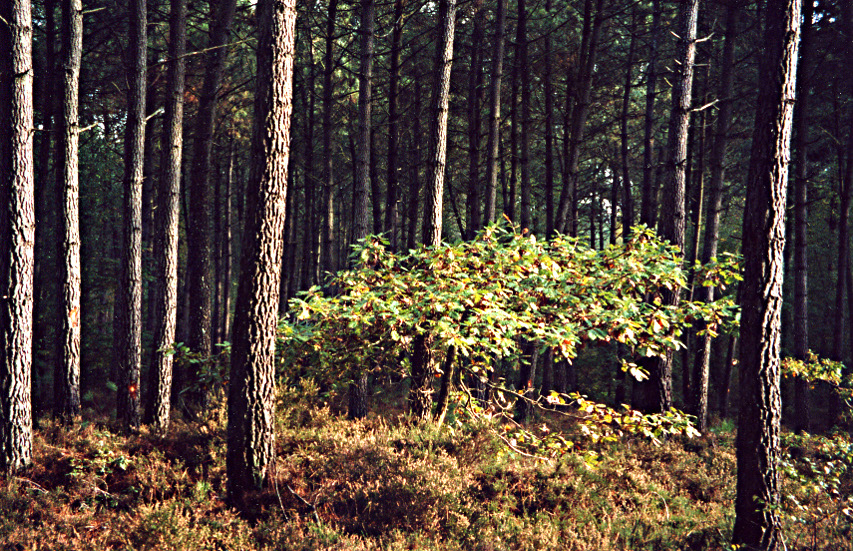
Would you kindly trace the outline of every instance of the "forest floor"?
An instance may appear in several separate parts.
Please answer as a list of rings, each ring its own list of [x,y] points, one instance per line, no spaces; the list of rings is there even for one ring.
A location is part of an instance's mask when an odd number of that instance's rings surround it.
[[[548,462],[511,451],[500,435],[500,420],[432,427],[414,425],[404,417],[401,397],[383,399],[382,414],[352,422],[315,398],[316,394],[288,388],[279,393],[275,486],[254,496],[252,510],[237,512],[224,503],[225,451],[224,406],[195,422],[177,421],[165,437],[145,432],[121,437],[108,420],[88,411],[82,423],[70,428],[45,420],[35,436],[33,466],[13,477],[0,478],[0,550],[142,549],[211,550],[298,549],[448,549],[484,550],[549,549],[588,550],[730,549],[736,465],[732,426],[724,424],[702,439],[668,441],[659,446],[637,439],[588,446],[584,453],[568,453]],[[853,550],[853,448],[848,437],[785,437],[781,514],[790,550]]]

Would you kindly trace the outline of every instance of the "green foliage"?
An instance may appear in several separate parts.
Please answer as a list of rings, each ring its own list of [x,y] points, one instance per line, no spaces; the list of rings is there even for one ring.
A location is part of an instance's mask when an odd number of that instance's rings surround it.
[[[196,394],[220,391],[224,388],[226,382],[228,369],[228,360],[230,353],[231,345],[227,341],[216,345],[217,350],[214,354],[207,356],[194,352],[184,343],[176,342],[166,353],[174,356],[175,363],[181,367],[192,365],[198,376],[187,383],[181,391],[182,394]]]
[[[573,360],[582,346],[596,341],[622,343],[641,355],[654,356],[681,345],[679,340],[683,327],[694,320],[705,320],[708,332],[715,335],[724,325],[736,322],[736,307],[728,297],[709,304],[684,301],[678,308],[663,304],[662,291],[677,291],[686,284],[678,252],[641,226],[627,244],[596,251],[575,239],[559,237],[547,243],[510,227],[490,226],[473,241],[417,249],[401,255],[391,254],[380,237],[368,237],[355,248],[356,269],[339,273],[330,285],[340,293],[327,297],[316,287],[291,302],[292,322],[280,325],[282,351],[287,366],[315,367],[321,380],[348,376],[372,366],[399,370],[401,357],[417,335],[430,334],[436,352],[443,354],[452,347],[458,357],[465,357],[473,374],[491,370],[496,359],[517,356],[520,337],[557,350],[565,359]],[[739,277],[734,259],[728,257],[698,270],[699,281],[722,288]]]
[[[837,433],[827,436],[784,434],[782,441],[785,452],[781,457],[780,466],[785,482],[783,496],[782,511],[792,525],[796,538],[815,545],[818,537],[827,537],[825,531],[842,540],[853,536],[853,466],[853,442],[848,434]],[[825,535],[817,536],[823,530]]]
[[[447,357],[461,358],[460,367],[487,384],[487,374],[501,358],[512,360],[519,356],[521,340],[533,341],[571,361],[586,344],[618,342],[640,355],[655,356],[682,346],[679,339],[685,326],[701,319],[710,335],[737,323],[736,307],[728,297],[709,303],[683,301],[678,307],[665,305],[661,293],[680,290],[687,282],[677,250],[640,226],[627,243],[597,251],[574,239],[559,237],[548,243],[513,227],[490,226],[473,241],[423,248],[400,255],[391,254],[380,237],[368,237],[355,248],[356,268],[340,273],[329,285],[339,292],[327,297],[317,287],[291,302],[291,320],[280,322],[280,349],[287,374],[309,375],[329,385],[348,380],[363,370],[390,370],[406,375],[413,340],[420,335],[429,335],[439,367]],[[688,417],[674,409],[659,416],[646,416],[632,410],[616,411],[581,396],[551,396],[539,402],[552,408],[574,404],[580,411],[583,441],[611,440],[627,434],[638,434],[656,441],[670,434],[694,434]],[[521,428],[504,440],[518,451],[547,457],[573,449],[574,442],[536,436]],[[722,288],[740,278],[733,258],[728,256],[696,268],[697,282]],[[505,413],[515,399],[526,399],[500,384],[496,389],[496,406]],[[639,380],[648,376],[639,366],[625,361],[623,369]]]
[[[849,400],[853,395],[853,374],[845,374],[844,363],[819,357],[810,350],[805,361],[791,357],[783,358],[781,366],[783,376],[799,377],[811,383],[821,381],[835,387],[837,391]]]

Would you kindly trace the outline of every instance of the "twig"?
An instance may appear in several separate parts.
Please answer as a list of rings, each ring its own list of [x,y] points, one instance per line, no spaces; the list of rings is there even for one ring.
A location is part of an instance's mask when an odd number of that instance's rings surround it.
[[[22,477],[14,477],[18,480],[29,484],[37,490],[42,492],[43,493],[49,493],[42,486],[35,482],[29,479]]]
[[[650,491],[650,493],[657,495],[661,500],[665,506],[666,518],[668,522],[670,519],[670,514],[668,506],[666,501],[664,497],[659,493],[654,491]]]
[[[320,525],[320,520],[316,510],[316,507],[301,496],[288,484],[286,486],[290,493],[302,503],[311,509],[313,517],[316,523]]]
[[[515,452],[523,456],[536,459],[550,463],[551,459],[545,457],[527,453],[520,450],[502,435],[498,434],[499,438],[509,447]]]

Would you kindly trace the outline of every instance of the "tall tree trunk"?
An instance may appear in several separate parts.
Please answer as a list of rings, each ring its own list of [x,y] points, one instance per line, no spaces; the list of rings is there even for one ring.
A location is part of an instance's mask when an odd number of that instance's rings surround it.
[[[704,241],[701,262],[706,265],[716,257],[720,230],[720,221],[729,129],[731,121],[735,46],[738,33],[737,25],[741,15],[741,7],[739,1],[729,2],[726,8],[725,34],[717,99],[719,107],[716,120],[714,140],[711,153],[711,175],[706,204]],[[706,334],[696,336],[693,370],[695,381],[704,381],[708,379],[712,339]],[[695,385],[700,392],[694,396],[694,412],[699,420],[699,430],[704,431],[707,427],[707,386],[703,384]],[[709,286],[703,286],[698,289],[696,300],[707,303],[713,301],[715,289]],[[700,324],[700,331],[705,327]]]
[[[4,21],[0,26],[0,126],[5,130],[0,137],[0,207],[0,296],[5,297],[0,303],[0,469],[7,473],[17,471],[29,465],[32,460],[31,376],[32,365],[34,246],[35,228],[33,146],[33,117],[32,12],[30,0],[13,0],[0,5],[0,14]]]
[[[227,51],[226,47],[235,10],[236,0],[217,0],[211,4],[212,25],[208,48],[205,57],[205,75],[194,127],[192,162],[189,185],[189,216],[187,228],[187,244],[191,253],[188,258],[188,294],[190,298],[189,321],[189,339],[187,344],[191,351],[205,358],[211,355],[212,318],[211,314],[213,285],[212,260],[213,251],[211,242],[213,209],[212,203],[211,158],[214,134],[214,124],[219,92],[223,76]],[[195,389],[187,395],[190,407],[203,407],[207,400],[207,391],[197,384],[200,375],[198,362],[188,365],[187,384],[196,384]]]
[[[60,218],[63,236],[63,261],[60,265],[60,277],[63,287],[63,304],[62,333],[63,355],[55,386],[56,412],[69,421],[80,414],[80,313],[81,291],[78,158],[79,124],[78,108],[79,79],[82,51],[82,0],[65,0],[62,5],[62,43],[63,95],[61,127],[63,131],[63,148],[57,173],[62,180],[57,187],[63,190],[62,214]]]
[[[430,179],[428,183],[423,229],[423,241],[426,246],[436,247],[441,244],[444,177],[446,157],[447,128],[451,69],[455,26],[456,0],[440,0],[437,33],[440,39],[437,45],[435,63],[435,79],[433,83],[433,109],[430,115],[432,119],[430,134]],[[412,374],[412,385],[409,392],[409,400],[410,410],[416,419],[425,420],[430,419],[432,404],[432,385],[431,376],[434,369],[434,355],[431,349],[433,339],[430,335],[422,334],[416,337],[413,345]]]
[[[128,108],[124,149],[124,223],[122,257],[122,278],[119,285],[120,317],[115,343],[118,356],[118,416],[125,430],[134,431],[139,428],[141,421],[140,414],[141,324],[142,273],[141,260],[142,190],[144,162],[145,101],[146,89],[147,14],[145,0],[131,0],[129,4],[129,71]]]
[[[494,223],[496,216],[496,197],[498,170],[501,112],[501,89],[503,73],[504,41],[506,22],[506,0],[497,0],[495,41],[490,73],[491,77],[489,95],[489,129],[487,147],[486,184],[484,213],[483,217],[485,224]]]
[[[157,207],[155,213],[154,257],[155,261],[154,281],[156,305],[155,345],[151,369],[152,377],[148,417],[155,429],[164,432],[168,429],[170,419],[173,361],[174,356],[170,351],[175,339],[177,308],[177,289],[180,192],[183,143],[183,103],[185,82],[186,24],[187,0],[170,0],[170,9],[167,90],[161,167],[160,188],[157,194]]]
[[[353,243],[369,234],[368,219],[370,184],[371,135],[372,73],[374,40],[375,0],[361,0],[360,45],[360,57],[358,107],[358,144],[356,159],[354,206],[353,230],[352,239]]]
[[[480,93],[483,75],[481,65],[481,47],[485,22],[485,13],[481,5],[477,4],[472,8],[477,11],[473,14],[471,53],[469,71],[467,107],[468,133],[468,159],[469,163],[468,178],[467,209],[466,239],[471,240],[482,227],[481,216],[481,184],[479,176],[481,119],[480,114],[480,106],[481,100]]]
[[[545,166],[545,233],[547,238],[553,237],[555,230],[554,179],[554,111],[552,34],[549,29],[545,35],[544,51],[545,63],[543,79],[543,85],[545,117],[545,150],[544,154]],[[550,20],[552,16],[552,0],[546,0],[545,10]]]
[[[408,223],[406,246],[407,250],[414,249],[417,241],[418,211],[420,191],[421,145],[421,127],[420,123],[421,113],[421,103],[422,91],[420,78],[415,78],[415,87],[413,113],[411,124],[411,145],[409,149],[412,153],[413,158],[409,164],[410,168],[410,181],[407,219]]]
[[[516,43],[518,50],[517,60],[520,73],[521,99],[521,123],[520,146],[521,204],[520,222],[521,228],[532,230],[531,203],[532,186],[530,171],[530,145],[531,123],[530,104],[531,88],[529,64],[527,29],[527,17],[526,0],[517,0],[518,20],[516,32]]]
[[[308,73],[307,84],[303,84],[300,88],[302,95],[302,110],[308,112],[302,116],[303,126],[303,151],[305,211],[306,222],[303,243],[303,287],[307,288],[320,281],[319,269],[325,274],[334,272],[336,267],[336,256],[334,252],[334,187],[329,188],[329,202],[326,202],[326,185],[329,181],[324,181],[322,205],[317,198],[317,182],[314,176],[314,124],[316,67],[314,61],[314,47],[309,25],[306,25],[308,35],[305,40],[309,58],[305,61]]]
[[[518,150],[519,118],[519,104],[518,100],[520,75],[520,67],[518,43],[516,43],[513,59],[510,88],[510,141],[509,146],[510,168],[509,184],[507,191],[504,195],[504,215],[513,223],[517,222],[516,211],[518,163],[519,159]],[[500,159],[503,163],[503,153]]]
[[[626,74],[622,102],[622,109],[620,121],[620,155],[622,175],[622,230],[623,240],[627,240],[634,224],[634,205],[630,173],[628,124],[630,116],[631,96],[633,87],[632,78],[635,50],[636,18],[636,7],[632,11],[628,56],[626,64]]]
[[[323,198],[322,255],[324,272],[334,272],[333,237],[335,228],[334,207],[334,159],[332,151],[333,132],[332,115],[334,104],[333,75],[335,67],[334,56],[334,38],[338,0],[329,0],[326,34],[326,47],[324,56],[323,101],[323,151],[324,167]],[[313,89],[308,92],[313,94]]]
[[[57,350],[60,339],[50,338],[48,329],[59,326],[57,318],[60,309],[54,291],[56,285],[58,238],[55,231],[58,208],[55,204],[59,194],[53,191],[56,180],[51,178],[50,155],[56,123],[59,116],[55,98],[61,76],[56,66],[56,47],[57,39],[55,16],[57,0],[45,0],[44,5],[45,23],[43,45],[44,49],[43,66],[34,66],[39,73],[34,83],[39,84],[35,91],[35,107],[41,106],[37,126],[43,130],[37,133],[34,155],[35,177],[35,219],[39,222],[35,229],[34,300],[34,314],[32,394],[32,413],[34,425],[37,426],[39,416],[45,408],[46,395],[39,387],[46,381],[47,367],[57,365]],[[38,63],[39,57],[37,53],[34,62]]]
[[[368,235],[368,215],[370,182],[371,176],[370,172],[372,151],[371,112],[372,90],[372,72],[374,45],[375,0],[362,0],[361,9],[361,52],[358,102],[359,106],[358,125],[359,136],[354,201],[354,215],[352,242],[354,243]],[[350,398],[348,416],[353,419],[364,418],[367,414],[367,373],[364,371],[356,375],[357,379],[349,387]]]
[[[812,30],[812,20],[814,16],[814,0],[803,0],[803,21],[801,30],[800,57],[799,65],[802,69],[799,78],[794,122],[796,135],[794,230],[794,301],[793,354],[795,358],[804,361],[808,359],[809,343],[808,318],[808,190],[809,168],[808,162],[809,130],[810,84],[805,72],[811,70],[813,61]],[[797,377],[794,382],[795,392],[794,402],[795,412],[794,428],[798,432],[809,431],[811,422],[810,407],[810,382]]]
[[[778,469],[781,406],[780,383],[780,357],[784,232],[787,178],[795,92],[795,81],[800,19],[800,0],[788,0],[767,5],[764,42],[765,52],[759,64],[759,92],[749,170],[743,226],[744,274],[741,299],[742,315],[741,331],[740,402],[736,448],[737,452],[737,491],[733,543],[769,551],[784,548],[778,511],[780,504]]]
[[[738,338],[737,334],[732,334],[728,340],[727,349],[724,363],[722,373],[720,377],[718,395],[718,405],[719,415],[721,419],[726,419],[728,415],[729,398],[733,369],[737,361],[737,355]]]
[[[276,319],[280,284],[289,153],[296,10],[296,0],[259,0],[257,7],[259,33],[253,129],[251,174],[247,192],[247,218],[244,233],[240,280],[234,330],[229,387],[226,468],[227,472],[227,494],[232,504],[243,505],[246,492],[263,486],[270,478],[275,459],[274,430],[275,378],[274,368]]]
[[[641,215],[641,223],[651,228],[655,227],[657,208],[657,200],[655,187],[653,182],[654,168],[654,141],[653,134],[656,121],[655,110],[657,71],[658,43],[660,32],[661,9],[660,0],[653,0],[652,7],[653,12],[650,33],[650,50],[646,81],[646,102],[643,147],[643,173]]]
[[[437,246],[441,243],[444,181],[446,162],[447,134],[451,69],[453,56],[456,6],[456,0],[440,0],[437,32],[439,37],[436,53],[432,100],[433,106],[430,136],[430,179],[427,191],[427,198],[424,219],[423,240],[426,245]]]
[[[394,0],[394,14],[390,60],[389,87],[388,110],[389,108],[388,123],[387,187],[385,213],[384,232],[387,234],[391,251],[396,252],[399,248],[399,199],[400,193],[398,171],[402,170],[399,164],[399,147],[400,135],[399,112],[400,62],[400,57],[402,48],[403,8],[403,0]]]
[[[672,92],[672,108],[668,136],[668,158],[664,191],[663,217],[660,222],[660,235],[682,251],[685,243],[686,208],[685,199],[688,131],[691,105],[699,0],[686,0],[680,4],[676,61],[678,66]],[[672,405],[672,367],[673,353],[670,349],[664,358],[658,358],[651,362],[647,404],[652,411],[667,411]],[[678,306],[680,299],[679,293],[663,291],[664,304]]]
[[[603,8],[604,0],[596,0],[593,13],[592,0],[586,0],[584,10],[584,24],[577,82],[575,106],[572,113],[571,128],[571,137],[566,159],[567,177],[560,194],[556,222],[557,229],[562,232],[568,232],[575,237],[577,233],[576,199],[579,171],[580,147],[584,139],[584,133],[590,105],[592,84],[595,71],[597,50],[602,25],[604,20]]]

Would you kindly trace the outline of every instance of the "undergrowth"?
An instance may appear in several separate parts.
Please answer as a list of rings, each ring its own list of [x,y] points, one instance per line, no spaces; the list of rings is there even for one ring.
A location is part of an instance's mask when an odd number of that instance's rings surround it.
[[[733,520],[735,458],[732,432],[720,431],[698,440],[671,439],[658,446],[636,437],[594,445],[595,463],[571,452],[548,462],[508,450],[495,420],[473,419],[464,426],[438,428],[414,424],[388,401],[383,415],[351,422],[314,398],[316,390],[301,390],[291,388],[280,391],[277,436],[278,457],[272,487],[254,496],[252,509],[239,514],[224,503],[224,426],[220,409],[204,421],[177,423],[166,437],[144,432],[128,437],[117,435],[106,420],[85,422],[71,428],[45,421],[35,437],[35,465],[13,477],[0,479],[0,540],[4,550],[149,549],[211,550],[290,549],[452,549],[479,550],[726,549]],[[825,437],[785,437],[783,517],[790,549],[851,549],[851,510],[850,438],[837,435]]]

